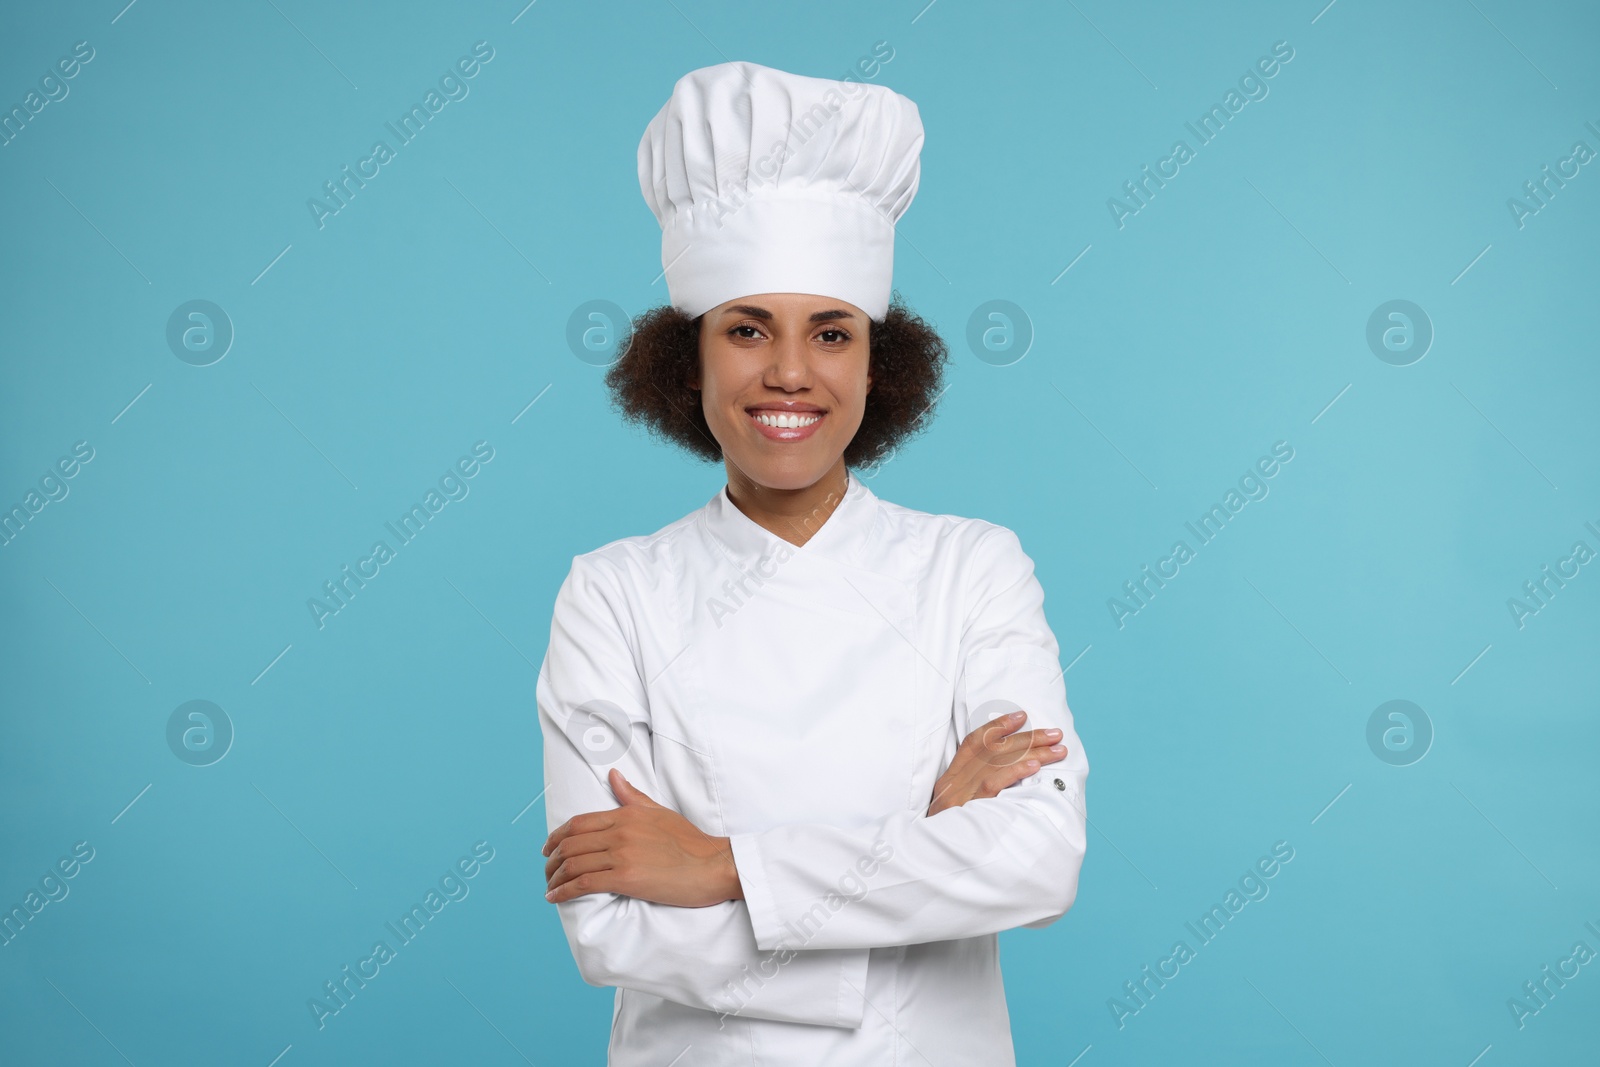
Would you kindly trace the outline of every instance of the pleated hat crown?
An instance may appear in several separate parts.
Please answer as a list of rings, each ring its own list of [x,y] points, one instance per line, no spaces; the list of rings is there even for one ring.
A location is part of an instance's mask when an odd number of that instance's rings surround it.
[[[637,151],[642,194],[662,229],[662,262],[672,305],[693,318],[735,297],[770,292],[804,293],[846,300],[881,322],[887,312],[892,282],[894,227],[917,192],[924,132],[916,104],[882,85],[802,76],[747,62],[731,62],[693,70],[678,80],[669,99],[648,125]]]

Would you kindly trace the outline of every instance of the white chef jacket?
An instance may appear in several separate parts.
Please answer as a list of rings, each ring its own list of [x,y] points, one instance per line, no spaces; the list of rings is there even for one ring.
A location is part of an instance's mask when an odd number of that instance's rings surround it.
[[[803,546],[790,545],[745,516],[722,489],[707,505],[652,534],[624,538],[577,557],[556,598],[549,647],[537,684],[549,830],[577,814],[617,807],[606,773],[618,766],[630,782],[710,835],[728,836],[745,897],[695,909],[610,893],[591,893],[557,905],[580,974],[588,984],[616,987],[608,1063],[614,1067],[1014,1065],[996,932],[1051,924],[1073,905],[1086,844],[1084,794],[1088,763],[1065,698],[1058,645],[1042,611],[1043,591],[1014,532],[983,520],[923,513],[880,500],[851,471],[844,499]],[[934,784],[971,728],[1019,705],[1029,713],[1023,729],[1061,728],[1068,755],[998,794],[926,816]]]

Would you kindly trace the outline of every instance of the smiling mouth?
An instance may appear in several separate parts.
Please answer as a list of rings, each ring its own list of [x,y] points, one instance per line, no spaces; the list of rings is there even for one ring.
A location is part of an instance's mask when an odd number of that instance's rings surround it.
[[[746,412],[753,427],[767,439],[784,442],[801,441],[814,434],[828,413],[821,411],[789,412],[771,409],[757,409]]]

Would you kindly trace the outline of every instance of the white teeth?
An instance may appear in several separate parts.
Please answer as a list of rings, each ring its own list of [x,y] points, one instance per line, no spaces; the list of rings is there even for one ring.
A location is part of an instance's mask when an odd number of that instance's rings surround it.
[[[803,415],[763,412],[755,412],[756,420],[765,425],[777,428],[798,428],[811,425],[819,420],[820,416],[807,414]]]

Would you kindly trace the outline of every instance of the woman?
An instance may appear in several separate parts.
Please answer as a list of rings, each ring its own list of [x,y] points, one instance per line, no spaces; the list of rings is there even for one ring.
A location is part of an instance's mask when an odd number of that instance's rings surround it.
[[[851,470],[878,461],[913,431],[936,395],[946,349],[932,330],[891,298],[893,226],[917,190],[922,129],[915,104],[881,86],[805,78],[744,62],[691,71],[649,126],[639,151],[641,189],[663,227],[663,262],[672,304],[640,317],[629,349],[606,377],[623,415],[727,469],[727,484],[707,505],[652,534],[622,539],[575,558],[557,597],[537,698],[545,751],[547,884],[584,980],[617,988],[609,1062],[614,1065],[1014,1064],[996,937],[999,930],[1052,923],[1074,903],[1085,844],[1083,793],[1088,767],[1065,700],[1058,645],[1043,616],[1043,592],[1014,533],[981,520],[917,512],[876,498]]]

